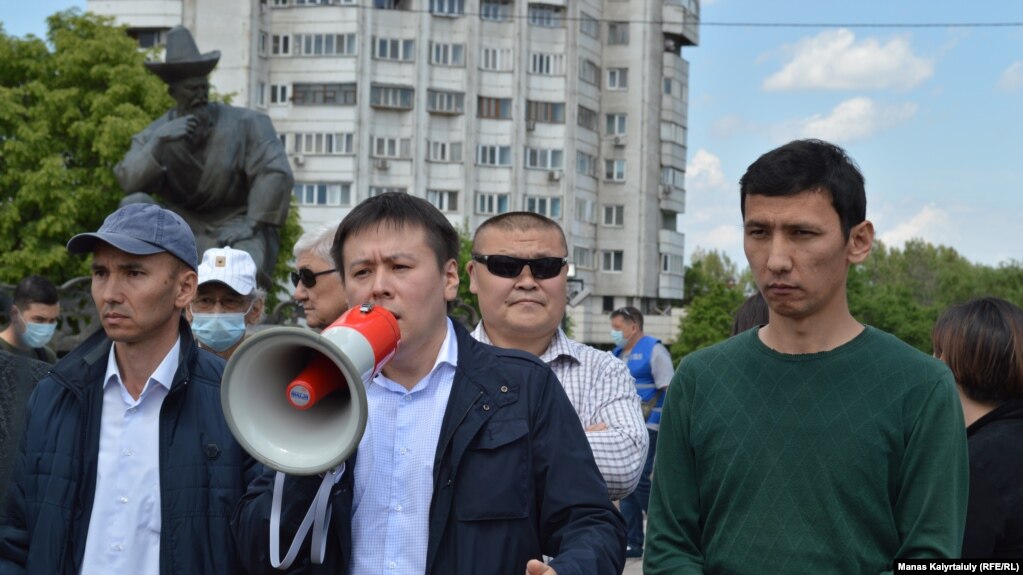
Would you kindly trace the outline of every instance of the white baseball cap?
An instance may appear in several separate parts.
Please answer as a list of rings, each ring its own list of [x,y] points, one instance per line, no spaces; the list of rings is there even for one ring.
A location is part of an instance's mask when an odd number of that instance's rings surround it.
[[[253,259],[247,252],[227,247],[221,248],[211,248],[204,253],[198,269],[198,285],[213,281],[224,283],[240,295],[250,295],[256,286],[256,267]]]

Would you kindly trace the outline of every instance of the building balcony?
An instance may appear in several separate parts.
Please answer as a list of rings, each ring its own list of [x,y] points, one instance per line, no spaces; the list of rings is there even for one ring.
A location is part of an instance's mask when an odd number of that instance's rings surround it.
[[[666,38],[666,51],[678,52],[683,46],[696,46],[699,42],[699,4],[697,0],[665,0],[663,7],[663,28]],[[667,44],[669,40],[675,45],[669,50]]]

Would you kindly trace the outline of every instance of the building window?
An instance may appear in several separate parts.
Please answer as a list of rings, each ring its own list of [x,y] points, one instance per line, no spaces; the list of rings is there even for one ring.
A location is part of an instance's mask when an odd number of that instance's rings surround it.
[[[670,186],[680,189],[684,188],[685,174],[683,170],[670,166],[663,166],[661,170],[661,182],[663,185]]]
[[[267,33],[260,31],[258,39],[258,54],[261,56],[267,56],[268,50],[269,37]]]
[[[370,105],[377,108],[398,109],[412,109],[413,105],[414,89],[410,87],[384,86],[375,85],[371,87],[371,96]]]
[[[661,272],[664,273],[676,275],[684,275],[684,259],[682,255],[670,254],[661,254]]]
[[[575,220],[584,223],[596,223],[595,209],[595,205],[593,201],[589,199],[581,198],[577,197],[575,201]]]
[[[593,177],[597,177],[597,169],[598,157],[577,150],[577,160],[576,171],[577,173]]]
[[[687,135],[685,126],[672,122],[662,122],[660,133],[661,140],[673,143],[681,146],[685,146]]]
[[[511,71],[513,68],[512,49],[483,48],[480,63],[480,68],[484,70],[499,71]]]
[[[585,35],[595,38],[599,38],[599,23],[596,19],[584,12],[581,12],[580,21],[580,32]]]
[[[603,205],[603,222],[604,226],[613,227],[622,227],[624,224],[624,205]]]
[[[597,121],[598,116],[597,112],[579,104],[577,112],[577,120],[578,126],[585,128],[592,131],[597,131]]]
[[[565,60],[564,54],[536,53],[531,53],[529,73],[539,75],[547,75],[560,76],[565,74]]]
[[[497,21],[510,21],[512,14],[512,10],[513,4],[512,0],[482,0],[480,8],[480,16],[482,20]]]
[[[293,188],[293,193],[299,205],[351,206],[351,183],[296,183]]]
[[[524,196],[524,207],[525,211],[536,213],[552,219],[559,219],[561,216],[561,198],[554,197],[532,196]]]
[[[402,10],[402,3],[407,0],[372,0],[373,7],[378,9],[395,10]]]
[[[511,119],[512,100],[509,98],[492,98],[480,96],[478,100],[478,118],[503,119]]]
[[[431,64],[442,66],[455,66],[459,67],[465,65],[464,48],[464,44],[431,43]]]
[[[279,56],[290,55],[291,51],[290,52],[291,35],[273,35],[271,43],[271,54]]]
[[[600,73],[600,67],[593,62],[587,59],[583,59],[580,64],[580,80],[582,81],[596,86],[599,85]]]
[[[414,40],[407,39],[374,38],[374,58],[385,60],[406,61],[414,61]]]
[[[606,135],[626,135],[627,118],[627,114],[606,114]]]
[[[608,30],[607,45],[627,45],[629,42],[629,22],[610,22],[608,25]]]
[[[296,34],[293,36],[294,54],[300,56],[350,56],[356,54],[357,44],[355,32],[346,34]]]
[[[623,250],[605,250],[601,252],[601,271],[608,272],[621,272],[623,269]]]
[[[373,156],[379,158],[407,159],[411,157],[411,140],[407,138],[373,137]]]
[[[453,92],[434,90],[428,90],[428,111],[434,113],[459,115],[464,113],[464,94],[459,92]]]
[[[458,192],[453,190],[440,190],[428,189],[425,198],[439,210],[445,212],[458,212]]]
[[[353,143],[354,139],[354,133],[294,133],[293,138],[294,143],[293,150],[296,154],[313,155],[349,155],[354,153]]]
[[[127,34],[135,39],[138,43],[139,48],[147,49],[163,45],[165,42],[165,36],[167,29],[161,28],[132,28],[127,31]]]
[[[451,16],[464,15],[464,0],[429,0],[429,11],[434,14]]]
[[[271,104],[276,104],[280,105],[288,103],[288,85],[271,85],[271,96],[270,100]]]
[[[509,194],[503,193],[488,193],[476,192],[476,213],[489,215],[505,213],[509,211]]]
[[[486,166],[511,166],[511,150],[510,146],[489,145],[477,145],[476,164]]]
[[[565,118],[565,103],[543,102],[529,100],[527,103],[527,121],[557,124],[564,124]]]
[[[605,161],[605,180],[610,181],[622,182],[625,181],[626,173],[626,160],[622,159],[610,159]]]
[[[434,162],[446,162],[457,163],[462,161],[462,142],[444,142],[430,141],[428,144],[428,160]]]
[[[628,87],[628,68],[609,68],[607,71],[607,88],[610,90],[626,90]]]
[[[370,186],[368,190],[368,196],[373,197],[381,195],[387,193],[407,193],[407,188],[403,187],[394,187],[374,186]]]
[[[316,6],[339,5],[352,5],[356,4],[356,0],[293,0],[293,3],[298,6]]]
[[[528,18],[529,24],[542,27],[553,28],[559,28],[564,26],[564,7],[541,4],[529,4],[528,9]]]
[[[526,162],[526,168],[535,169],[539,169],[558,170],[563,168],[563,150],[559,149],[550,149],[530,148],[525,148]]]
[[[573,249],[573,255],[572,260],[576,267],[576,268],[591,269],[593,268],[593,250],[587,247],[575,246]]]
[[[343,106],[356,105],[356,83],[306,84],[295,84],[293,86],[292,104],[299,106],[315,106],[319,105],[332,106]]]

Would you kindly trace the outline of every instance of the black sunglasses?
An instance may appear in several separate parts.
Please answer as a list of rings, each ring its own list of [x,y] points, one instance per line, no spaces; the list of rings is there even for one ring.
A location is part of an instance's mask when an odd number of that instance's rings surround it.
[[[528,259],[502,255],[485,255],[473,254],[472,259],[485,265],[489,272],[497,276],[505,278],[515,278],[519,276],[524,266],[528,265],[535,279],[548,279],[557,276],[568,261],[568,257],[547,257]]]
[[[290,276],[293,286],[297,287],[297,286],[300,281],[307,289],[311,289],[316,285],[317,277],[325,274],[337,272],[336,268],[322,271],[320,272],[313,272],[307,268],[301,268],[296,272],[294,271],[290,272]]]

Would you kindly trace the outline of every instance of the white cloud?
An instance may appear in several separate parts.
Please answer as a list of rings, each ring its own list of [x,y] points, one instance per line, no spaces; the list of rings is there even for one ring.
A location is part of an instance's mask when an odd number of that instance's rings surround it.
[[[901,104],[881,105],[868,98],[858,97],[841,102],[826,115],[815,115],[797,122],[796,128],[800,137],[809,138],[816,138],[839,143],[848,143],[866,139],[884,130],[903,123],[915,115],[917,108],[916,104],[909,102]]]
[[[997,85],[1001,90],[1008,91],[1014,91],[1023,89],[1023,61],[1016,61],[1009,66],[1001,75]]]
[[[687,189],[698,191],[726,191],[728,184],[722,169],[720,158],[704,149],[699,149],[687,165]]]
[[[933,61],[915,55],[906,38],[894,38],[883,44],[876,38],[867,38],[858,42],[854,34],[848,29],[826,30],[813,37],[801,40],[794,46],[792,58],[782,69],[767,78],[763,83],[763,89],[775,91],[806,89],[841,90],[853,90],[908,89],[917,86],[933,74]]]
[[[945,236],[946,231],[954,229],[952,225],[953,219],[949,212],[932,204],[926,204],[918,212],[899,222],[889,230],[879,234],[880,239],[889,245],[900,246],[910,239],[919,238],[937,244],[947,244],[950,238]]]

